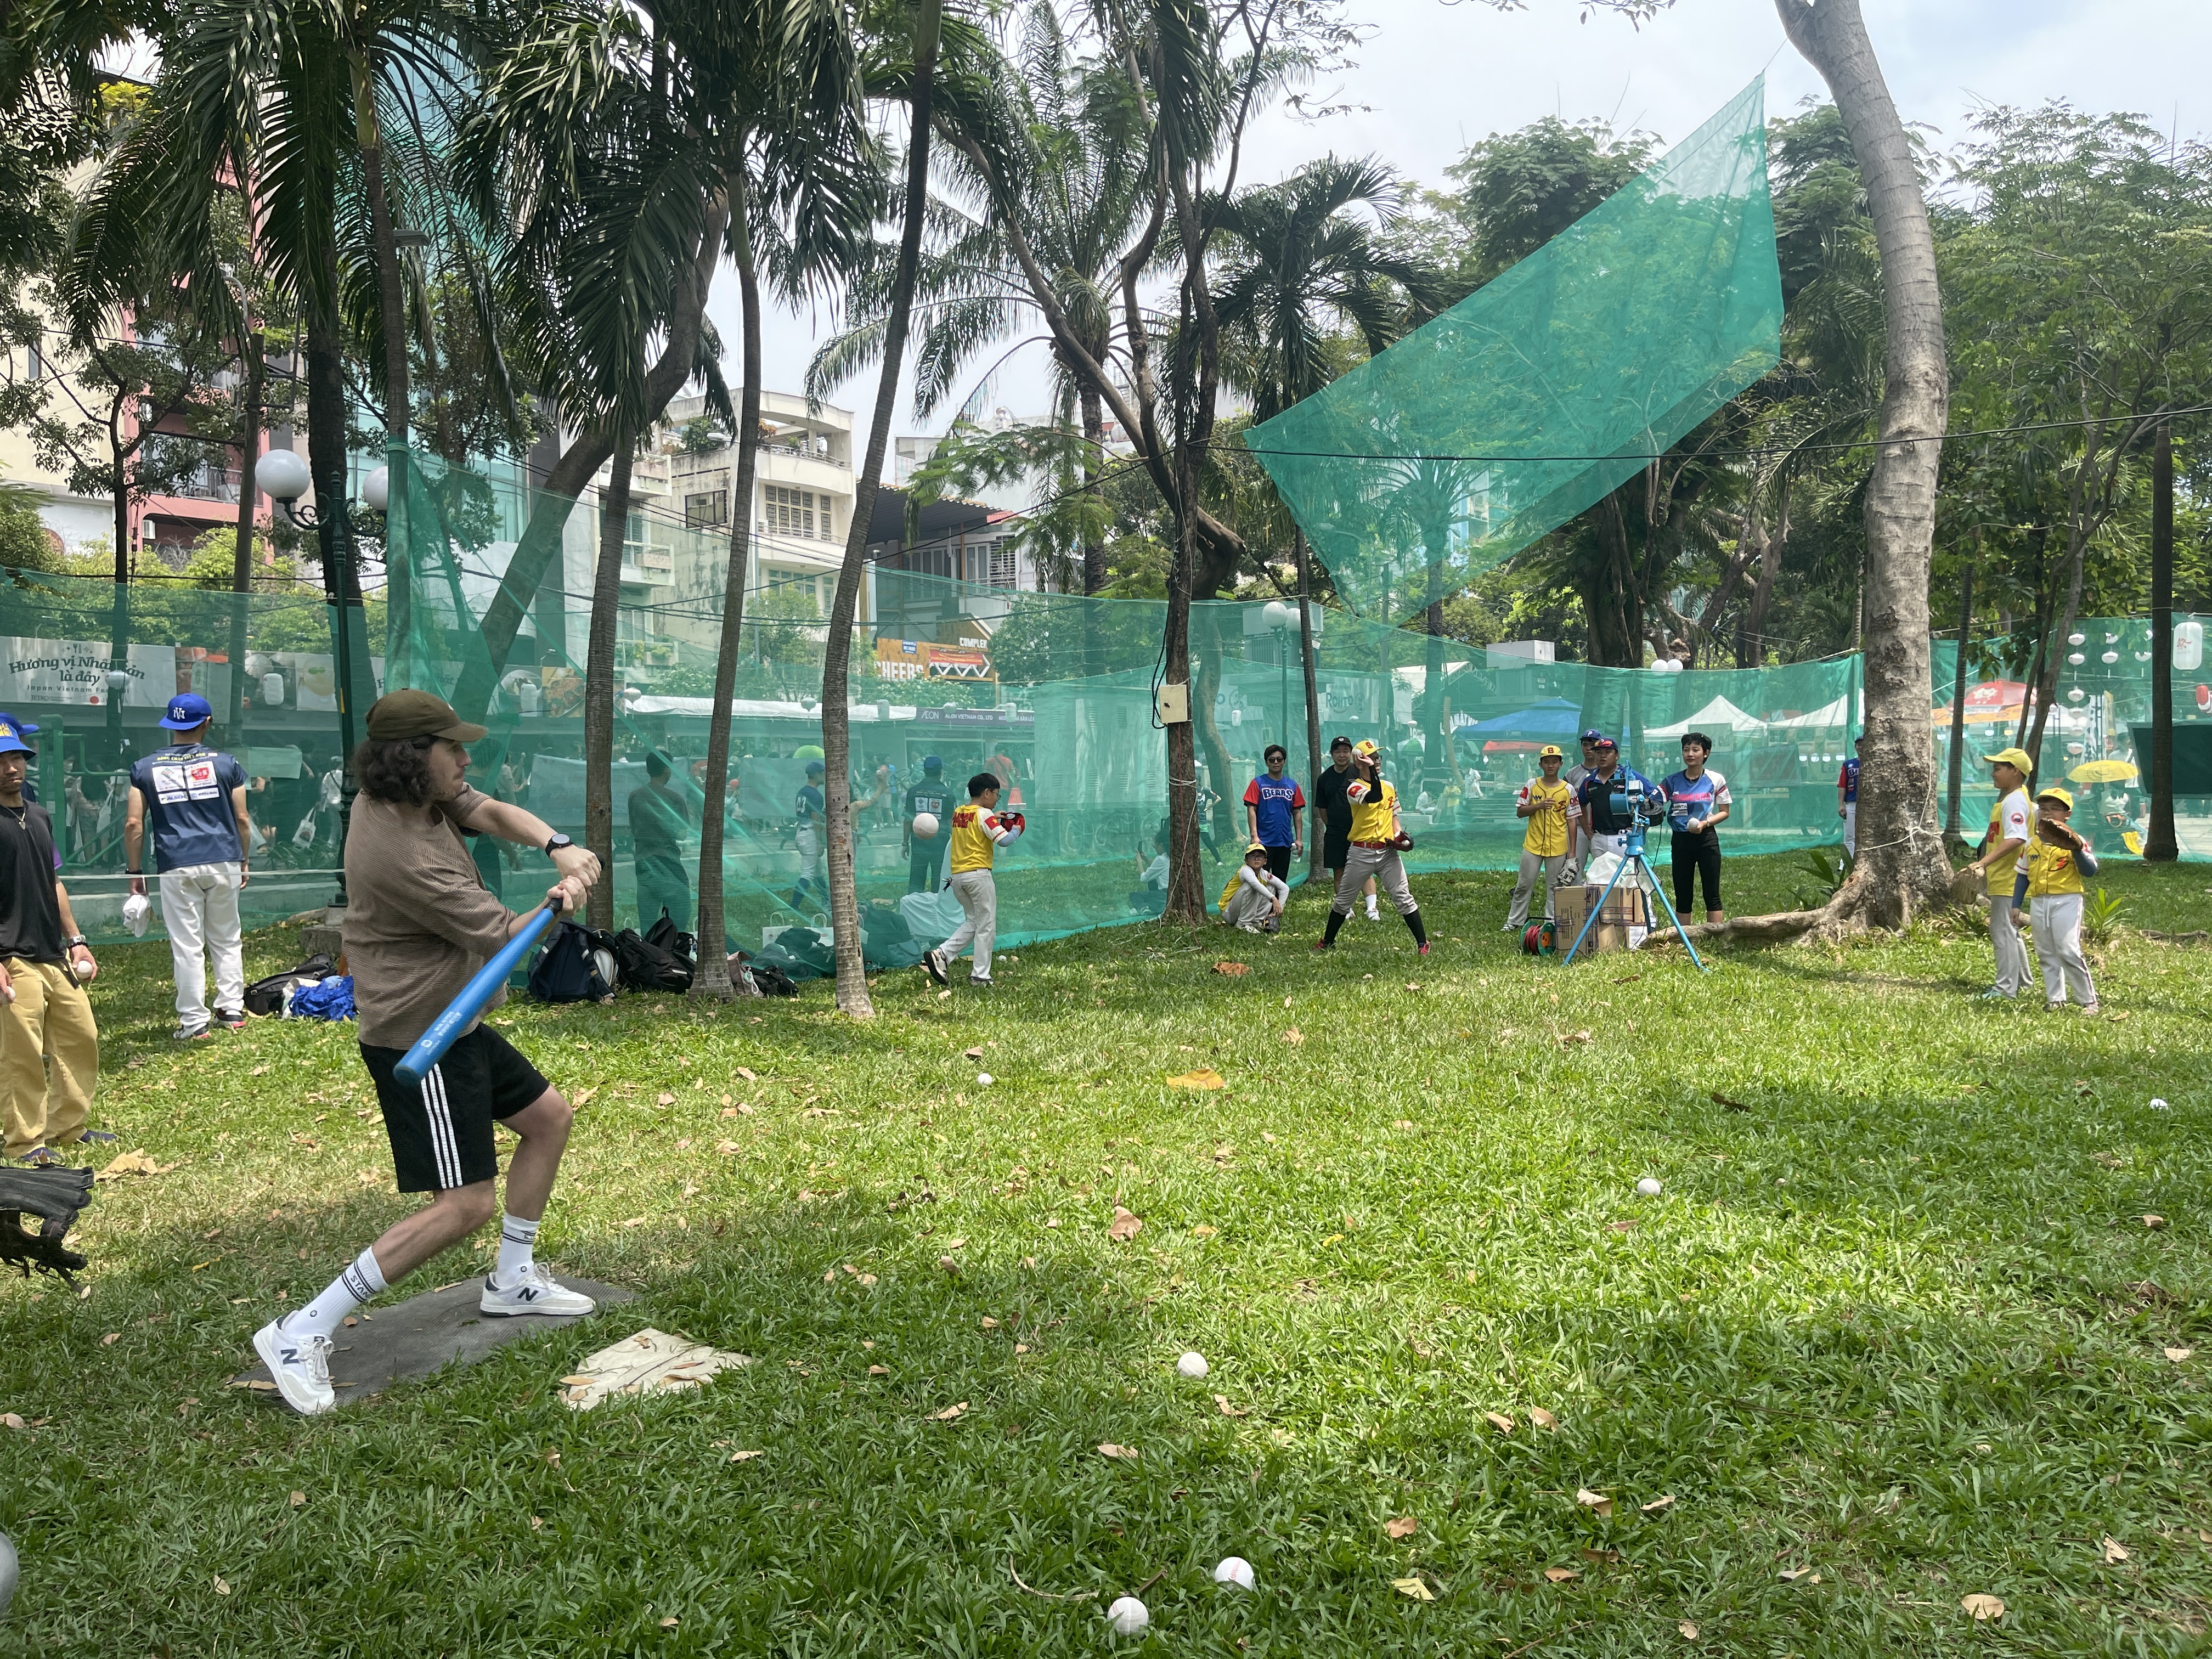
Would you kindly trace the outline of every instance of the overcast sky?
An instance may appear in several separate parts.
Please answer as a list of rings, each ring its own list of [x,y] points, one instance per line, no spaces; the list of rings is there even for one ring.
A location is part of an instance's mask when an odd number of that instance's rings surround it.
[[[1674,142],[1689,132],[1754,76],[1765,72],[1769,113],[1787,112],[1821,89],[1818,77],[1784,39],[1771,0],[1683,0],[1639,30],[1609,15],[1579,22],[1577,0],[1527,0],[1526,10],[1502,13],[1479,0],[1357,0],[1351,10],[1375,31],[1331,100],[1367,108],[1316,123],[1266,117],[1255,130],[1244,179],[1269,181],[1327,151],[1378,155],[1402,173],[1434,184],[1469,142],[1548,116],[1607,118]],[[2205,0],[1863,0],[1874,43],[1905,119],[1924,125],[1939,150],[1962,142],[1977,107],[2063,99],[2087,111],[2134,110],[2191,137],[2212,129],[2212,3]],[[797,392],[815,343],[834,318],[777,318],[765,332],[765,385]],[[1000,374],[989,401],[1024,416],[1041,412],[1048,402],[1041,348],[1031,347]],[[729,342],[738,338],[733,282],[718,281],[712,310]],[[872,374],[835,393],[836,403],[864,411],[875,391]],[[920,423],[902,399],[896,430],[941,430],[950,413]]]

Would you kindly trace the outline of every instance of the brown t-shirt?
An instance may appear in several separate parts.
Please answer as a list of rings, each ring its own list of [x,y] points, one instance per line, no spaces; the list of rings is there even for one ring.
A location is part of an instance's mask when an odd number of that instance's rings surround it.
[[[459,826],[470,823],[489,798],[465,786],[459,795],[429,812],[358,795],[354,806],[345,850],[348,904],[343,926],[343,944],[352,975],[360,1041],[366,1045],[404,1049],[412,1045],[479,969],[510,937],[514,915],[486,890]],[[503,988],[487,1006],[504,1002]]]

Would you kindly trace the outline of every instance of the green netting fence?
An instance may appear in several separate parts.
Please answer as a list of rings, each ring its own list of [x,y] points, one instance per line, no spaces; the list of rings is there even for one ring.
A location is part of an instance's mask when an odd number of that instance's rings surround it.
[[[957,923],[939,862],[902,847],[905,794],[933,755],[954,791],[978,769],[1008,775],[1030,831],[1000,865],[1000,937],[1012,945],[1158,914],[1160,890],[1144,878],[1164,841],[1164,745],[1152,706],[1164,605],[975,586],[884,566],[870,568],[854,637],[852,743],[860,885],[873,955],[894,964]],[[258,848],[246,908],[257,924],[325,905],[335,890],[339,816],[331,801],[341,733],[332,610],[313,591],[241,597],[160,581],[131,586],[20,572],[0,586],[1,707],[41,727],[35,783],[55,814],[80,921],[98,937],[120,933],[124,777],[130,760],[167,740],[153,723],[173,691],[198,690],[227,716],[239,690],[242,720],[217,736],[246,763]],[[1619,737],[1631,762],[1656,779],[1677,767],[1681,730],[1709,732],[1737,803],[1723,842],[1735,854],[1835,844],[1835,778],[1859,711],[1860,664],[1851,656],[1756,670],[1674,672],[1600,669],[1431,639],[1330,610],[1315,613],[1322,732],[1381,743],[1406,805],[1413,869],[1512,867],[1522,837],[1512,800],[1540,746],[1595,725]],[[407,494],[410,628],[394,658],[404,679],[459,696],[471,676],[491,689],[473,776],[581,839],[585,797],[581,704],[596,513],[485,479],[422,469]],[[821,738],[818,705],[824,625],[809,607],[826,589],[836,550],[756,538],[732,734],[724,875],[731,940],[749,949],[829,908],[802,875],[794,799]],[[667,891],[653,885],[644,917],[627,808],[653,748],[672,756],[680,792],[706,755],[727,538],[647,513],[629,551],[617,626],[615,896],[620,923],[650,922]],[[1297,617],[1259,603],[1196,606],[1193,662],[1210,894],[1230,878],[1243,843],[1242,796],[1270,741],[1289,748],[1291,773],[1310,783]],[[2087,619],[2069,651],[2042,756],[2045,775],[2129,771],[2148,753],[2149,624],[2140,619]],[[2191,655],[2175,684],[2183,842],[2190,856],[2212,854],[2212,695]],[[2014,741],[2031,641],[1977,641],[1969,659],[1967,744],[1975,755]],[[513,650],[492,664],[482,619],[533,514],[559,533]],[[352,610],[356,712],[387,682],[390,612],[372,577],[371,605]],[[2127,775],[2087,788],[2100,851],[2117,851],[2145,811],[2141,781]],[[480,866],[517,907],[544,886],[540,854],[483,845]],[[1939,756],[1948,747],[1955,647],[1937,642],[1929,697]],[[1988,815],[1985,769],[1968,766],[1961,812],[1971,840]],[[696,881],[699,795],[690,787],[682,853]]]
[[[1783,309],[1767,175],[1762,83],[1757,81],[1632,183],[1449,311],[1246,435],[1348,605],[1360,614],[1394,623],[1446,596],[1603,497],[1761,376],[1778,361]]]

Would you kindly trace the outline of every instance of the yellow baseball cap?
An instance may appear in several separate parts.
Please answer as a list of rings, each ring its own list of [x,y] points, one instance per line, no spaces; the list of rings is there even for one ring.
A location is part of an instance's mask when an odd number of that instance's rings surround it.
[[[1563,750],[1558,744],[1546,744],[1540,750],[1540,758],[1564,758]]]
[[[1380,752],[1377,745],[1371,740],[1363,740],[1355,745],[1353,751],[1355,756],[1364,759],[1376,757]]]
[[[1254,841],[1249,843],[1245,850],[1245,856],[1249,858],[1252,854],[1259,854],[1264,856],[1267,854],[1268,849],[1264,844],[1257,841]]]
[[[2070,792],[2063,787],[2056,786],[2040,790],[2036,796],[2037,801],[2055,800],[2063,805],[2070,813],[2075,805],[2074,798]]]
[[[2008,747],[2001,750],[1984,756],[1984,762],[1994,764],[2000,763],[2010,764],[2024,774],[2033,771],[2034,763],[2024,750],[2015,747]]]

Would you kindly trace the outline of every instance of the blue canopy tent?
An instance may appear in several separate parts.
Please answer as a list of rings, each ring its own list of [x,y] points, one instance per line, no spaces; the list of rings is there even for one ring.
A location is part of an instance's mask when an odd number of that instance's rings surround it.
[[[1474,736],[1486,742],[1558,742],[1567,747],[1583,727],[1579,704],[1555,698],[1544,700],[1528,708],[1480,721],[1469,721],[1455,726],[1455,737]]]

